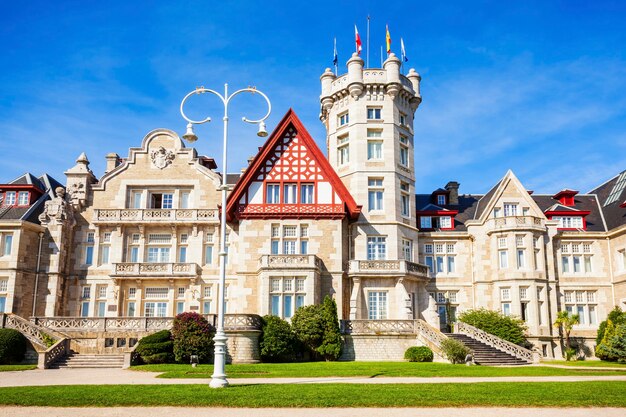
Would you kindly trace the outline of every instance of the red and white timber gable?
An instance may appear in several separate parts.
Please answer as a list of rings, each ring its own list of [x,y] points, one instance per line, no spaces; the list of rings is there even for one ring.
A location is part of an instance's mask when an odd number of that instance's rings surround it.
[[[228,221],[250,218],[300,218],[315,219],[319,218],[340,219],[346,216],[352,220],[358,218],[361,207],[357,206],[353,198],[292,109],[290,108],[240,179],[229,197],[227,208]]]

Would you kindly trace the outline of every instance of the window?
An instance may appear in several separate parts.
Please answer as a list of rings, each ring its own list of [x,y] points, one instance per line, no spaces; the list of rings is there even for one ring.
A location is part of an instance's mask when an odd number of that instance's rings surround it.
[[[183,263],[187,262],[186,261],[187,247],[185,246],[180,246],[179,249],[178,258],[178,262]]]
[[[173,193],[151,193],[151,208],[160,209],[173,209]]]
[[[368,107],[367,110],[367,119],[370,120],[380,120],[381,118],[381,110],[383,109],[376,107],[377,108],[372,107]]]
[[[184,311],[184,305],[185,305],[184,301],[180,301],[176,303],[176,313],[177,315],[183,313]]]
[[[493,217],[496,218],[501,217],[501,209],[499,207],[495,207],[493,210]]]
[[[562,242],[560,247],[561,251],[561,272],[565,274],[588,274],[593,272],[593,247],[591,242],[583,242],[582,244],[579,242]]]
[[[299,254],[308,254],[308,225],[304,224],[298,225],[283,225],[283,226],[275,224],[271,226],[271,238],[270,247],[272,255],[284,254],[288,255],[297,254],[299,248]]]
[[[502,249],[503,248],[507,248],[507,238],[505,237],[502,237],[498,238],[498,248]]]
[[[525,268],[525,250],[523,249],[517,249],[516,259],[517,261],[517,267],[518,269],[522,269]]]
[[[295,204],[297,201],[297,184],[290,183],[288,184],[284,184],[283,187],[283,200],[284,204]]]
[[[344,135],[339,137],[338,136],[337,159],[337,165],[344,165],[349,163],[349,135]]]
[[[455,243],[449,242],[451,243],[442,243],[428,244],[424,244],[424,251],[426,255],[424,258],[424,263],[429,267],[431,272],[435,275],[440,274],[452,274],[456,272],[456,260]],[[433,253],[433,247],[436,255],[435,257],[429,255]]]
[[[571,314],[579,314],[580,326],[593,326],[597,325],[597,314],[596,291],[586,291],[578,290],[576,291],[564,291],[564,297],[565,309]]]
[[[439,315],[440,329],[448,331],[447,327],[449,323],[456,321],[456,313],[458,306],[458,291],[446,291],[444,292],[437,292],[436,295],[437,311]],[[431,297],[435,298],[435,293],[431,293]]]
[[[349,123],[349,114],[350,113],[346,112],[339,115],[338,116],[338,123],[340,127]]]
[[[23,206],[27,206],[29,203],[29,192],[25,191],[20,191],[18,194],[18,205]]]
[[[145,302],[145,317],[166,317],[167,309],[167,302]]]
[[[84,264],[87,265],[92,265],[93,263],[93,246],[85,246]]]
[[[446,195],[442,194],[438,194],[440,195],[437,195],[437,204],[441,206],[445,205],[446,203]]]
[[[1,280],[0,281],[0,293],[6,293],[8,290],[8,281],[7,279],[3,279]]]
[[[202,313],[205,314],[211,314],[212,299],[213,293],[213,285],[203,286],[202,301]]]
[[[414,260],[413,259],[413,244],[412,240],[404,239],[402,239],[402,249],[403,255],[405,260],[410,261]]]
[[[499,253],[499,265],[501,269],[509,268],[508,267],[508,251],[506,250],[500,250]]]
[[[510,216],[517,216],[518,210],[517,211],[518,205],[514,203],[504,203],[503,208],[504,206],[504,215],[505,217]]]
[[[400,138],[400,148],[399,161],[402,166],[407,167],[408,167],[409,163],[409,157],[408,138],[405,136],[401,135]]]
[[[453,218],[450,216],[419,216],[420,220],[420,229],[453,229]]]
[[[109,263],[109,259],[110,247],[109,245],[101,245],[100,250],[100,264],[105,265]]]
[[[294,311],[303,306],[305,301],[305,278],[297,277],[270,278],[270,308],[271,314],[286,319],[290,319],[293,315]]]
[[[7,256],[11,255],[12,251],[12,246],[13,236],[11,233],[5,234],[0,233],[0,238],[1,252],[2,256]]]
[[[378,140],[368,140],[367,143],[367,156],[368,160],[378,160],[382,159],[382,154],[383,142]]]
[[[401,190],[401,215],[404,217],[410,217],[410,203],[409,184],[404,182],[401,182],[400,186]]]
[[[387,319],[387,312],[388,308],[387,303],[387,291],[368,291],[368,320],[376,320]]]
[[[16,201],[16,192],[14,191],[7,191],[6,193],[5,191],[4,205],[6,206],[10,206],[15,205]]]
[[[370,138],[381,138],[382,136],[382,129],[367,129],[367,137]]]
[[[376,211],[383,210],[383,178],[369,178],[368,181],[368,209],[371,211]]]
[[[424,229],[428,229],[432,228],[432,218],[428,216],[421,216],[420,219],[420,228]]]
[[[504,316],[509,316],[511,313],[511,305],[510,300],[511,302],[510,288],[501,288],[500,290],[501,308],[502,314],[506,315]]]
[[[623,250],[618,251],[618,261],[619,267],[622,271],[626,270],[626,249],[621,249]]]
[[[190,201],[189,202],[190,197],[190,193],[189,191],[185,191],[180,193],[180,208],[183,209],[188,209]]]
[[[579,216],[553,216],[551,220],[555,220],[559,221],[558,228],[573,229],[583,229],[584,227],[583,222],[583,218]]]
[[[140,191],[131,191],[131,199],[132,199],[130,207],[137,209],[141,209],[142,207],[142,192]]]
[[[368,236],[367,241],[367,254],[368,260],[382,260],[386,259],[386,237],[382,236]]]
[[[267,193],[266,196],[266,200],[267,204],[279,204],[280,202],[280,185],[278,184],[267,184],[266,189]]]
[[[439,222],[439,228],[446,229],[448,229],[452,227],[451,217],[449,216],[442,216],[438,218]]]
[[[135,315],[136,307],[136,303],[133,301],[127,303],[127,316],[132,317],[136,316]]]
[[[168,298],[169,290],[167,287],[147,287],[145,290],[145,298],[148,299],[163,299]]]
[[[132,288],[128,288],[128,298],[130,299],[134,299],[136,296],[136,288],[134,287],[130,287]]]
[[[82,287],[81,298],[84,299],[89,299],[90,297],[91,287],[89,286],[84,286]]]
[[[407,117],[404,113],[400,113],[399,115],[399,119],[400,125],[406,126],[407,125],[407,121],[406,117]]]
[[[148,251],[147,262],[150,263],[165,263],[169,262],[170,252],[170,247],[148,247]]]
[[[300,200],[301,204],[313,204],[314,202],[314,185],[312,184],[301,184],[300,188],[301,190],[301,196]]]

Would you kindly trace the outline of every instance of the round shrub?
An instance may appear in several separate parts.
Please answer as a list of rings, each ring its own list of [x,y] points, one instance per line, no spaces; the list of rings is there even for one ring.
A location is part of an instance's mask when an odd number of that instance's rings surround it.
[[[174,361],[172,336],[169,330],[163,330],[147,336],[140,339],[135,350],[135,354],[136,354],[140,363],[145,363],[149,364],[158,363],[170,363]]]
[[[327,361],[337,360],[341,354],[343,341],[341,337],[339,326],[336,303],[331,297],[326,296],[322,305],[311,305],[299,308],[292,318],[292,328],[297,338],[310,352],[315,357],[320,357]]]
[[[190,363],[190,355],[197,355],[200,363],[208,363],[212,359],[214,344],[213,339],[215,332],[215,328],[209,324],[205,317],[195,312],[186,312],[178,315],[174,320],[172,331],[172,335],[174,344],[173,349],[175,360],[180,363]]]
[[[431,349],[425,346],[414,346],[409,348],[405,351],[404,358],[410,362],[433,362],[433,353]]]
[[[441,348],[444,354],[449,361],[454,364],[464,363],[466,356],[472,351],[462,343],[456,340],[447,338],[441,342]]]
[[[260,343],[261,358],[265,362],[289,362],[294,360],[297,348],[298,342],[296,337],[292,330],[291,325],[286,321],[276,316],[271,315],[263,316],[263,331]]]
[[[27,340],[19,331],[12,329],[0,329],[0,364],[20,363],[24,358],[27,347]]]
[[[523,347],[529,347],[530,345],[526,338],[525,333],[527,328],[523,320],[510,316],[506,316],[499,312],[480,308],[465,311],[458,316],[458,320],[468,324],[500,338]]]

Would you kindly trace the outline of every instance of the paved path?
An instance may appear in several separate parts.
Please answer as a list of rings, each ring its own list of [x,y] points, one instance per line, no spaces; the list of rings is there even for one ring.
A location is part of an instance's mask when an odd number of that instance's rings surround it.
[[[19,386],[76,385],[105,385],[128,384],[132,385],[141,384],[163,385],[174,384],[208,384],[210,379],[177,379],[155,378],[159,373],[134,371],[119,369],[82,369],[59,369],[4,372],[0,373],[0,387]],[[515,377],[381,377],[374,378],[360,377],[290,378],[263,378],[229,379],[230,384],[235,385],[248,384],[309,384],[332,383],[377,384],[471,383],[484,382],[563,382],[586,381],[626,381],[626,375],[611,375],[609,376],[575,376]]]
[[[205,417],[209,415],[214,415],[222,417],[317,417],[322,416],[331,417],[420,417],[436,415],[438,417],[547,417],[551,416],[584,417],[592,416],[613,417],[623,417],[626,410],[617,408],[561,408],[557,409],[545,408],[383,408],[338,408],[278,409],[262,408],[258,409],[240,408],[191,408],[187,407],[105,408],[62,408],[40,407],[5,407],[0,410],[0,417],[31,417],[35,416],[58,417],[139,417],[143,416],[154,417]]]

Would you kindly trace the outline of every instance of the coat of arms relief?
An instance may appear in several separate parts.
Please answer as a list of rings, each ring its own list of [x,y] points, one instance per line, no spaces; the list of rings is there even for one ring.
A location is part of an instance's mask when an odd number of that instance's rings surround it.
[[[153,165],[160,169],[163,169],[170,165],[175,158],[175,154],[171,151],[167,150],[162,146],[157,149],[151,152],[150,155]]]

